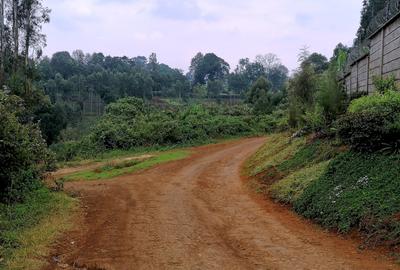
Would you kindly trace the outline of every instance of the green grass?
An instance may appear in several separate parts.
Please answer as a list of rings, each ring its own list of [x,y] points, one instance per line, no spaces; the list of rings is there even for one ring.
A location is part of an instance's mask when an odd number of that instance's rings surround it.
[[[332,146],[332,144],[328,141],[319,140],[312,143],[309,143],[299,148],[294,155],[285,160],[277,166],[280,172],[289,173],[300,169],[306,166],[309,166],[316,163],[329,160],[336,156],[338,152],[338,149]]]
[[[107,179],[111,179],[115,177],[132,173],[141,170],[145,169],[150,168],[156,165],[171,161],[183,159],[190,155],[190,152],[186,150],[178,150],[174,151],[163,152],[153,157],[146,160],[141,161],[137,160],[133,160],[128,162],[118,163],[115,165],[106,165],[99,169],[89,170],[79,172],[63,177],[63,181],[75,181],[82,180],[86,181]]]
[[[226,142],[238,140],[243,138],[247,136],[224,136],[224,138],[216,139],[211,139],[193,142],[188,143],[171,145],[165,146],[147,146],[139,147],[132,149],[117,149],[96,153],[89,157],[87,156],[79,157],[79,156],[70,161],[62,161],[57,163],[57,167],[59,168],[76,167],[98,163],[112,161],[116,159],[120,159],[128,157],[137,156],[156,153],[164,152],[176,150],[181,150],[190,147],[194,147],[203,145],[223,143]]]
[[[335,145],[331,140],[320,140],[309,142],[304,139],[296,139],[290,143],[287,134],[276,134],[269,136],[264,146],[248,161],[246,173],[258,179],[257,191],[270,196],[277,201],[291,205],[297,213],[315,221],[324,227],[346,233],[354,229],[360,231],[364,237],[366,244],[374,246],[383,244],[399,248],[400,244],[400,155],[393,155],[358,153]]]
[[[302,195],[304,191],[308,186],[319,178],[325,171],[330,161],[325,161],[318,163],[312,164],[308,166],[298,170],[290,174],[286,177],[271,186],[270,193],[272,197],[280,202],[287,204],[291,204],[295,202]]]
[[[278,134],[274,134],[267,137],[267,140],[263,147],[258,150],[246,163],[246,173],[249,175],[254,176],[267,170],[272,167],[276,167],[277,166],[289,158],[295,155],[297,150],[302,147],[306,144],[306,138],[301,138],[290,141],[289,137],[287,133],[280,133]]]
[[[182,148],[182,146],[173,145],[171,146],[160,146],[140,147],[133,149],[125,149],[127,150],[119,149],[106,151],[97,153],[96,155],[89,158],[87,157],[78,157],[71,161],[64,162],[60,162],[56,165],[60,168],[69,167],[75,167],[84,165],[88,165],[96,163],[103,162],[111,161],[115,159],[119,159],[127,157],[136,156],[157,152],[170,151],[178,148]]]
[[[350,151],[339,156],[331,162],[326,172],[308,187],[303,194],[294,204],[296,211],[301,214],[316,221],[325,227],[338,229],[342,232],[348,232],[355,227],[367,235],[370,242],[374,240],[378,243],[387,241],[393,245],[400,245],[400,239],[400,155],[363,154]]]
[[[40,269],[45,263],[46,258],[50,253],[49,245],[62,233],[72,227],[71,214],[77,205],[77,201],[62,193],[54,193],[43,187],[29,195],[24,203],[15,204],[11,206],[0,205],[0,255],[3,260],[0,265],[0,269],[7,269],[11,270],[24,269]]]

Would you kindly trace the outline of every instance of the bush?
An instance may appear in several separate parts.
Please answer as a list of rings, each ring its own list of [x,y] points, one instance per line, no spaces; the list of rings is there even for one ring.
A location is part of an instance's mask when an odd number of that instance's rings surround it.
[[[383,94],[377,94],[363,97],[353,101],[349,108],[349,112],[337,122],[337,126],[338,134],[342,141],[357,150],[369,152],[381,150],[397,151],[400,150],[400,93],[392,91],[388,91]]]
[[[304,120],[307,128],[315,132],[317,132],[321,130],[325,127],[327,122],[323,113],[323,108],[317,105],[313,108],[314,109],[305,112],[304,116]]]
[[[398,89],[396,82],[396,78],[393,75],[386,78],[379,77],[375,77],[373,78],[373,82],[377,92],[380,93],[384,93],[388,91],[397,91]]]
[[[42,137],[38,126],[30,123],[24,124],[19,120],[18,115],[22,115],[23,108],[20,105],[16,111],[13,107],[11,103],[19,104],[23,103],[14,96],[8,96],[0,92],[0,162],[2,169],[0,172],[0,201],[22,201],[29,192],[39,187],[41,178],[43,177],[44,173],[53,167],[53,155],[48,151],[46,143]]]
[[[338,134],[342,141],[353,148],[353,149],[365,152],[371,152],[381,150],[391,146],[395,147],[400,135],[400,127],[395,126],[396,115],[385,114],[378,112],[362,112],[360,113],[350,113],[340,119],[337,124]]]
[[[110,149],[127,149],[142,146],[163,145],[189,143],[230,136],[254,134],[259,127],[256,123],[249,121],[251,114],[247,106],[235,106],[231,108],[220,106],[219,107],[211,106],[194,105],[186,107],[182,107],[166,110],[155,108],[143,103],[134,101],[131,97],[128,103],[126,98],[110,105],[107,109],[107,113],[102,117],[89,136],[94,144],[105,150]],[[131,108],[128,106],[139,107],[139,109]]]
[[[388,91],[383,94],[375,94],[367,96],[362,97],[358,99],[353,100],[350,105],[348,110],[350,113],[365,112],[377,112],[394,114],[395,113],[400,113],[400,92]]]

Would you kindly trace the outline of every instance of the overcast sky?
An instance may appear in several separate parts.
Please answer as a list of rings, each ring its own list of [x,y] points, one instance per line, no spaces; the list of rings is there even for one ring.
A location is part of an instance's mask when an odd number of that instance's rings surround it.
[[[159,61],[180,69],[187,70],[191,59],[197,52],[213,52],[228,61],[233,69],[240,58],[248,57],[252,60],[257,54],[276,53],[285,65],[292,69],[297,68],[297,56],[300,48],[306,45],[313,51],[317,51],[330,57],[333,49],[338,42],[350,44],[355,35],[360,18],[361,0],[45,0],[46,5],[52,9],[50,24],[45,26],[44,31],[47,35],[47,46],[44,53],[50,55],[55,52],[64,50],[71,51],[79,48],[86,52],[102,52],[107,55],[132,57],[140,55],[147,56],[156,51]]]

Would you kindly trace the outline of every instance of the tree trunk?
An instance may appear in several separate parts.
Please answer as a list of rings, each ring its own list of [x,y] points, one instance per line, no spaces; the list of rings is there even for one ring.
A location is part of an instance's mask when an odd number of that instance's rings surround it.
[[[4,45],[5,41],[4,34],[4,0],[0,0],[0,89],[2,88],[5,80],[4,75],[4,60],[5,62]]]
[[[25,40],[24,57],[25,57],[24,61],[25,71],[27,71],[29,58],[29,53],[31,34],[31,30],[30,32],[31,26],[31,19],[30,21],[31,15],[31,9],[29,6],[28,9],[26,11],[26,16],[25,35]]]
[[[25,26],[25,34],[24,59],[25,87],[25,91],[28,91],[29,86],[28,81],[28,70],[29,56],[29,52],[31,37],[31,19],[32,5],[31,1],[28,1],[27,5],[25,8],[25,21],[26,19]]]
[[[19,43],[19,34],[18,15],[18,4],[19,0],[13,0],[13,8],[12,6],[13,12],[13,34],[14,48],[13,57],[14,55],[13,68],[13,72],[16,73],[18,68],[18,63]]]

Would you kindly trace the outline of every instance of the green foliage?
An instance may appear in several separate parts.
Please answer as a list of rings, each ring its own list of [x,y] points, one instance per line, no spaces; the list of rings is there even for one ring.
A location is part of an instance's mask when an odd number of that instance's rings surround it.
[[[341,147],[337,147],[332,141],[318,140],[306,143],[306,139],[295,139],[290,143],[286,134],[275,134],[268,137],[266,143],[246,164],[248,175],[258,176],[264,192],[280,202],[291,204],[299,214],[314,220],[327,228],[338,230],[345,233],[357,228],[364,234],[366,243],[373,245],[387,244],[398,247],[400,243],[400,222],[398,216],[400,212],[400,186],[399,182],[400,176],[400,154],[389,155],[378,153],[363,153],[346,150]]]
[[[177,108],[173,111],[168,111],[162,110],[146,105],[148,112],[135,115],[119,112],[115,115],[108,109],[106,114],[98,123],[89,137],[94,143],[105,149],[114,149],[118,148],[127,149],[140,146],[178,144],[206,140],[219,137],[244,134],[250,134],[254,132],[252,128],[244,119],[245,115],[234,115],[220,114],[205,107],[200,105],[195,105],[182,108]],[[110,106],[117,107],[126,105],[125,100],[122,100]],[[134,107],[138,105],[130,104]]]
[[[302,65],[310,65],[314,70],[317,74],[321,74],[328,70],[329,66],[328,60],[324,55],[317,53],[313,53],[307,57],[302,63]]]
[[[326,227],[331,228],[337,228],[343,232],[347,232],[353,228],[358,228],[376,241],[388,240],[395,245],[400,243],[399,222],[395,216],[400,212],[400,187],[398,179],[400,179],[400,158],[397,154],[391,156],[376,154],[367,155],[354,152],[349,152],[339,156],[331,162],[326,172],[316,181],[312,183],[295,203],[295,208],[297,212],[316,221]]]
[[[289,93],[288,97],[289,105],[288,111],[289,117],[289,123],[291,127],[301,128],[305,128],[309,131],[313,131],[318,132],[322,130],[327,130],[338,117],[345,112],[346,107],[348,103],[345,91],[338,81],[338,73],[341,69],[343,64],[343,60],[346,56],[343,50],[344,46],[340,44],[335,50],[330,65],[325,56],[315,53],[309,55],[307,48],[302,51],[299,58],[300,64],[299,68],[289,83]]]
[[[333,147],[331,143],[325,141],[319,140],[312,143],[307,144],[296,151],[293,156],[289,157],[284,161],[277,166],[280,171],[286,173],[295,171],[310,165],[311,164],[318,163],[332,159],[333,157],[337,155],[337,150]]]
[[[303,193],[310,184],[319,179],[319,178],[325,171],[330,161],[325,161],[319,163],[309,164],[305,167],[295,171],[286,177],[279,181],[273,184],[271,187],[270,193],[272,197],[280,202],[287,204],[293,204],[297,200],[298,200]]]
[[[55,240],[56,234],[60,229],[65,227],[65,224],[59,224],[62,219],[70,215],[70,210],[74,204],[74,200],[62,193],[53,193],[45,188],[41,188],[32,192],[26,194],[24,203],[17,203],[10,205],[0,204],[0,257],[6,259],[0,263],[0,269],[3,265],[8,269],[36,269],[30,260],[34,260],[35,253],[41,253],[43,255],[42,245],[46,245]],[[46,225],[50,220],[50,215],[59,215],[63,217],[55,220],[48,226],[38,225],[46,218]],[[40,226],[40,231],[35,231],[36,226]],[[34,237],[29,235],[33,233]]]
[[[392,75],[386,78],[380,77],[375,77],[373,78],[373,82],[377,92],[382,94],[388,91],[398,91],[398,86],[396,82],[396,79],[394,75]]]
[[[44,173],[51,168],[53,159],[51,153],[47,150],[47,146],[41,135],[41,133],[37,125],[29,123],[23,124],[18,116],[23,114],[24,108],[20,107],[15,110],[12,103],[17,106],[22,104],[21,100],[14,96],[9,96],[1,92],[0,93],[0,164],[2,164],[2,169],[0,173],[0,192],[2,201],[19,201],[23,200],[26,193],[40,186],[40,181]]]
[[[205,85],[197,84],[193,87],[193,93],[194,97],[201,98],[205,98],[207,95],[208,91],[206,86]]]
[[[278,166],[282,163],[289,158],[294,156],[298,150],[306,145],[306,138],[299,138],[291,141],[286,133],[280,133],[276,134],[268,135],[266,143],[260,148],[247,162],[246,166],[248,175],[255,176],[270,169]]]
[[[345,112],[346,108],[346,96],[345,92],[343,88],[340,84],[337,79],[337,72],[334,66],[329,69],[329,70],[319,77],[318,82],[318,91],[316,95],[316,99],[317,107],[320,107],[326,125],[330,125],[337,117]]]
[[[313,107],[315,99],[314,99],[317,88],[317,77],[313,67],[309,64],[303,64],[300,68],[289,82],[289,122],[292,127],[296,127],[303,126],[305,123],[303,116],[308,109]]]
[[[382,10],[388,2],[388,0],[364,0],[363,3],[363,7],[361,13],[361,17],[360,26],[357,33],[357,37],[356,41],[362,41],[367,37],[368,31],[367,33],[368,28],[373,21],[374,17],[376,16],[378,12]]]
[[[399,116],[377,112],[360,112],[356,113],[350,113],[338,120],[337,127],[339,136],[344,143],[359,151],[370,152],[384,149],[391,146],[395,149],[397,148],[400,132],[399,120]]]
[[[198,59],[192,60],[194,72],[194,78],[193,84],[205,84],[209,80],[213,81],[218,80],[222,80],[229,72],[230,67],[228,63],[224,60],[213,53],[208,53],[203,56],[198,54]]]
[[[224,91],[225,85],[224,87],[224,82],[221,80],[211,80],[207,82],[207,86],[208,96],[214,96],[214,97],[219,95]]]
[[[264,115],[273,113],[274,110],[276,110],[278,105],[282,102],[284,95],[280,92],[272,92],[272,84],[265,77],[261,76],[250,88],[247,93],[247,102],[254,106],[254,113],[257,115]]]
[[[362,97],[351,102],[348,114],[338,120],[337,127],[339,136],[343,142],[360,151],[374,151],[381,150],[395,152],[400,149],[400,144],[399,140],[400,134],[400,93],[393,91],[387,91],[382,94],[376,94]]]
[[[380,94],[377,93],[372,95],[365,96],[358,99],[353,100],[350,105],[348,110],[350,113],[365,112],[378,112],[391,114],[394,113],[400,113],[400,92],[391,91],[387,91],[386,93]]]
[[[68,161],[79,156],[86,157],[95,156],[99,153],[115,149],[121,149],[126,150],[157,146],[194,144],[224,137],[253,135],[287,128],[287,122],[285,112],[278,110],[270,115],[254,115],[252,109],[247,105],[237,105],[229,106],[216,104],[175,106],[171,105],[166,108],[156,107],[139,99],[130,97],[122,99],[109,105],[106,110],[106,114],[100,119],[89,134],[80,141],[55,144],[50,148],[57,153],[57,161]]]
[[[264,55],[258,55],[252,63],[249,58],[240,59],[238,64],[234,72],[229,74],[228,81],[229,89],[236,93],[241,94],[245,93],[260,77],[265,77],[271,84],[270,88],[273,92],[277,92],[282,91],[286,83],[288,78],[289,70],[282,64],[280,60],[276,55],[272,54],[268,54]]]
[[[323,109],[321,106],[317,105],[312,108],[306,111],[305,112],[303,118],[304,123],[306,127],[312,131],[317,132],[324,128],[326,125],[326,119],[323,113]]]

